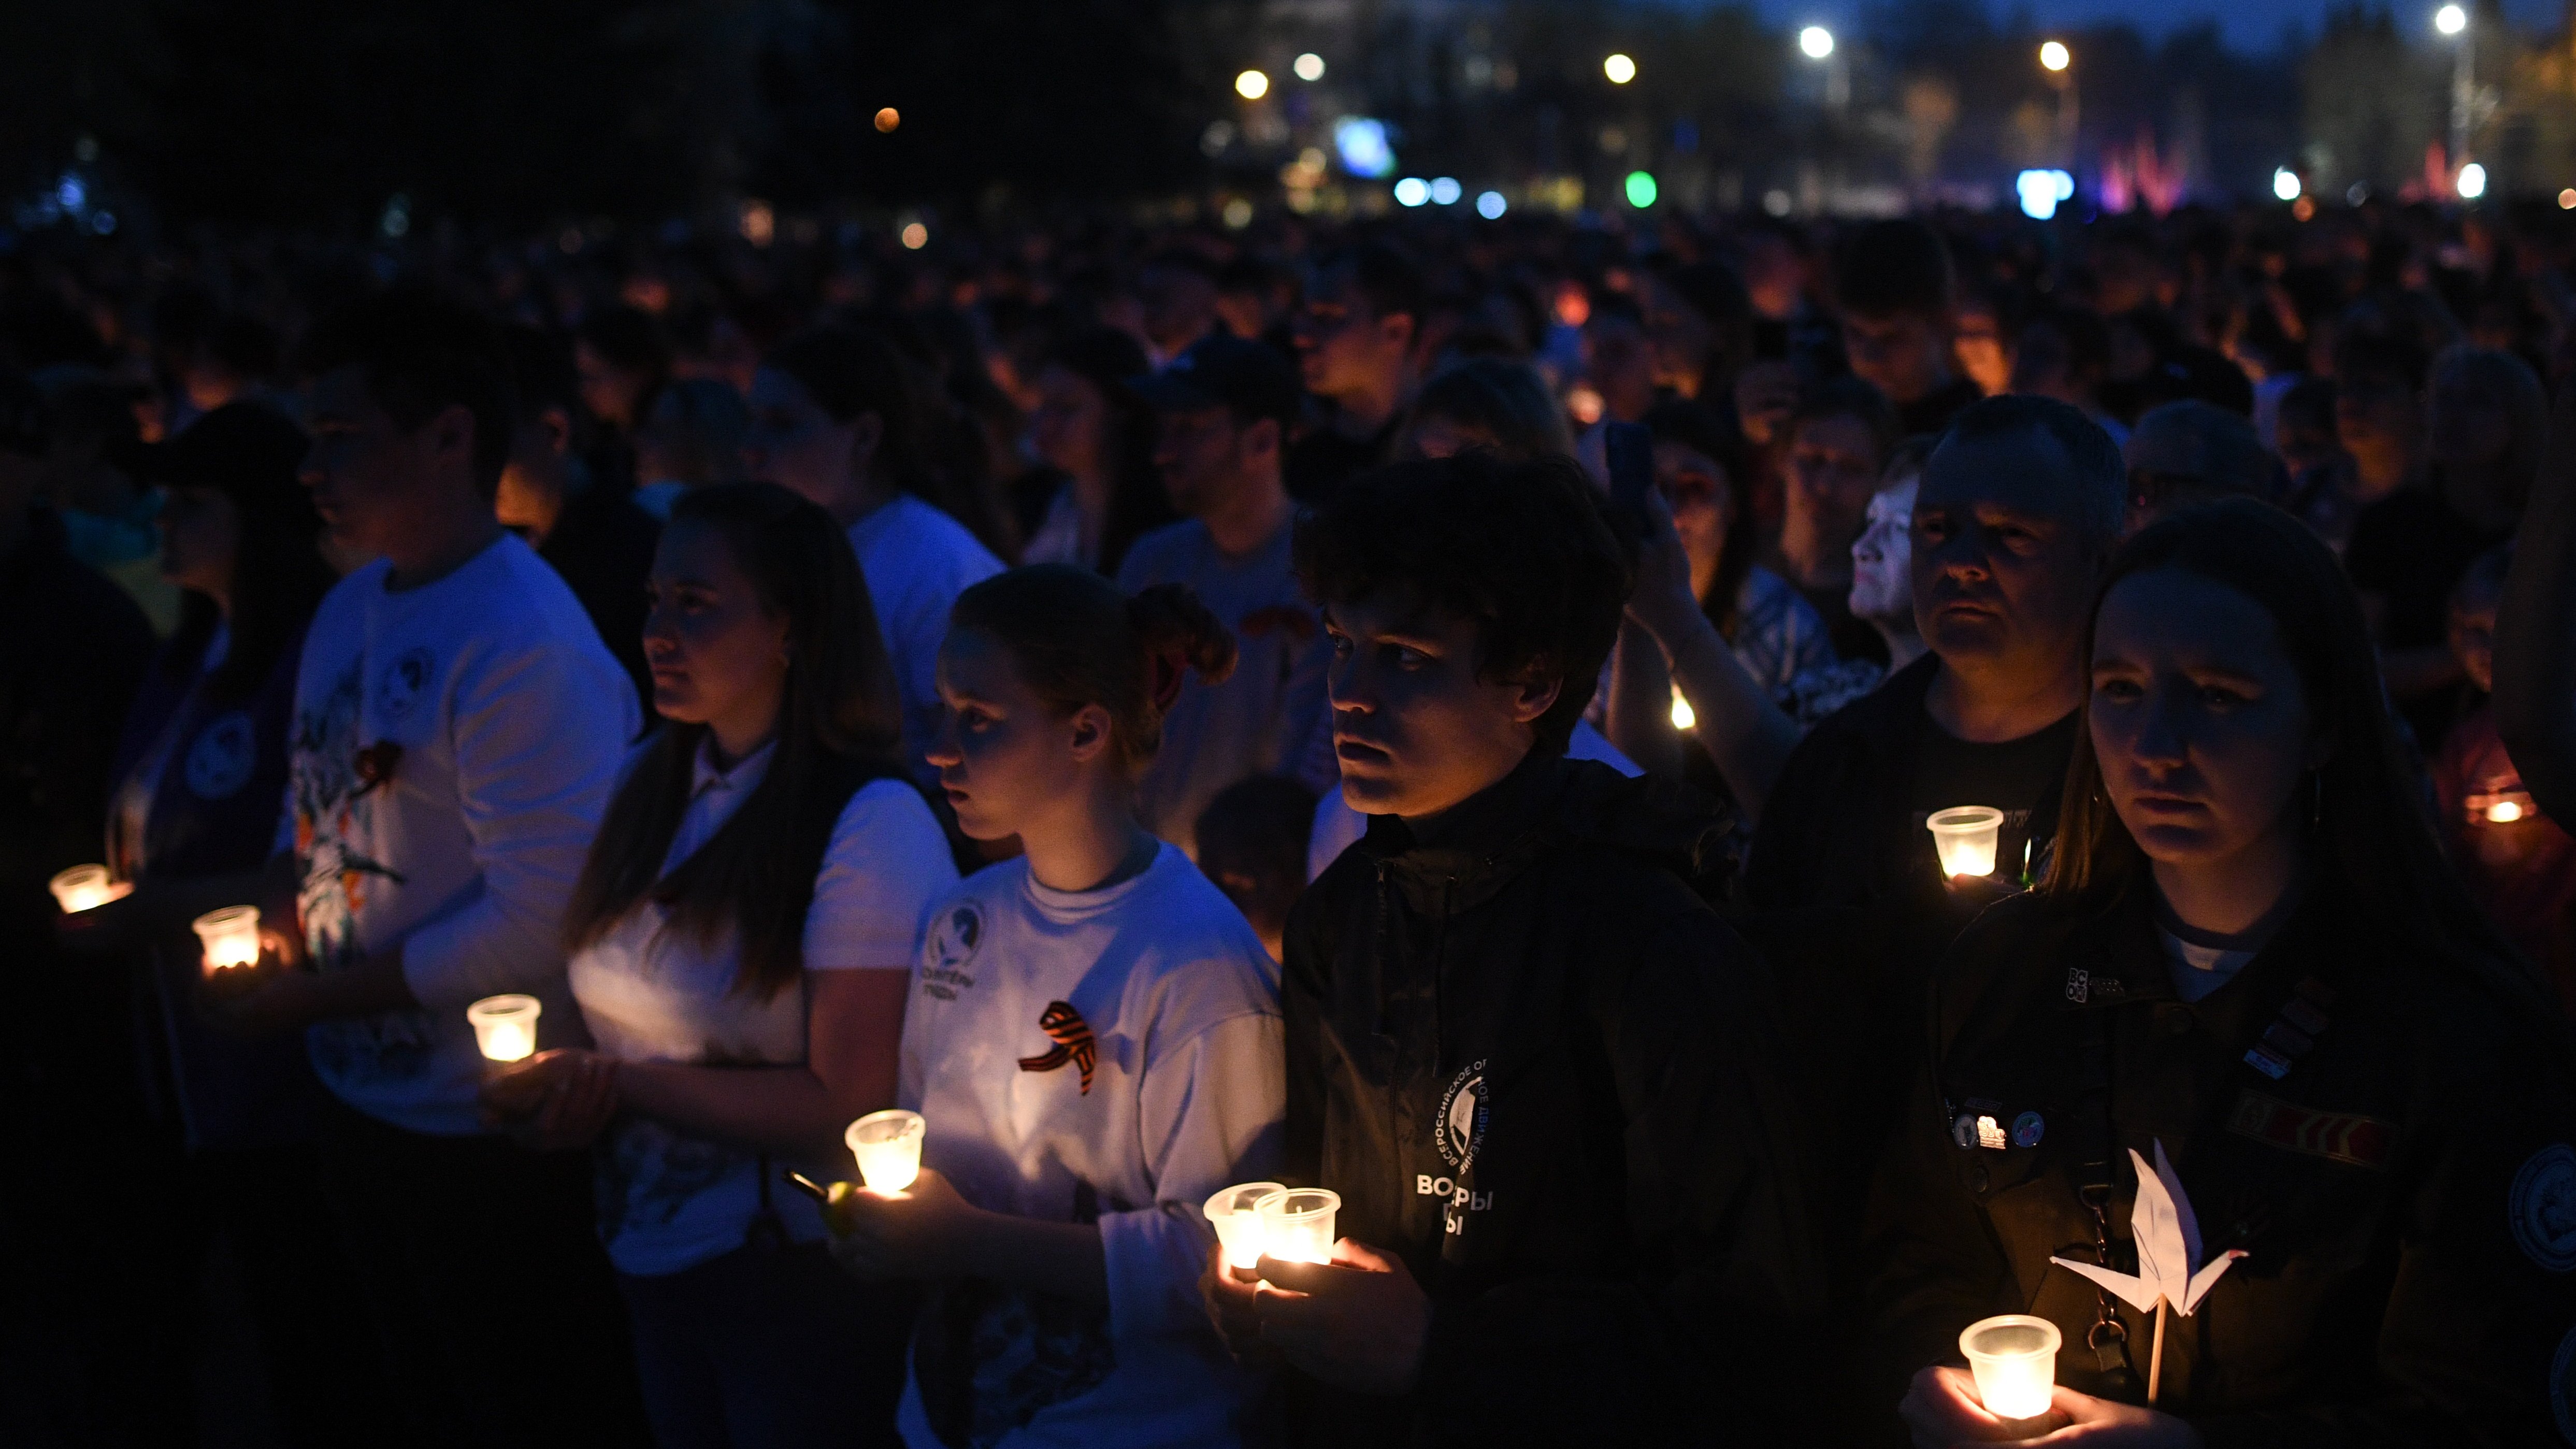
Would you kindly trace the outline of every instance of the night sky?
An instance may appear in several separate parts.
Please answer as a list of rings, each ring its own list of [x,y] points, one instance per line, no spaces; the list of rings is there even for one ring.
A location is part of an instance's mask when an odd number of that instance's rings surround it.
[[[2000,18],[2025,10],[2041,28],[2124,20],[2153,35],[2179,26],[2217,15],[2230,46],[2249,51],[2268,50],[2277,44],[2286,28],[2297,26],[2314,35],[2333,0],[2139,0],[1988,0],[1989,8]],[[1775,23],[1794,25],[1822,22],[1839,28],[1852,25],[1876,6],[1851,0],[1753,0],[1756,10]],[[2558,0],[2506,0],[2504,10],[2518,26],[2539,32],[2554,27],[2563,9]],[[2430,39],[2431,16],[2441,0],[2398,0],[2385,6],[2403,20],[2412,12]]]

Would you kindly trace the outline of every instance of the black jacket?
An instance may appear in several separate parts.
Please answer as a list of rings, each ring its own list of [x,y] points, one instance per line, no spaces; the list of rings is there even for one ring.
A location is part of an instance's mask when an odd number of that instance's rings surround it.
[[[2057,1381],[2088,1393],[2142,1402],[2153,1317],[2109,1299],[2128,1335],[2129,1373],[2085,1347],[2101,1302],[2091,1282],[2049,1261],[2052,1255],[2096,1262],[2096,1222],[2078,1192],[2104,1184],[2111,1267],[2134,1273],[2132,1148],[2152,1163],[2160,1141],[2192,1200],[2207,1260],[2232,1247],[2250,1253],[2216,1281],[2192,1318],[2168,1318],[2159,1407],[2190,1419],[2211,1446],[2543,1445],[2576,1422],[2576,1112],[2564,1035],[2534,990],[2528,1000],[2460,955],[2414,947],[2322,885],[2234,979],[2193,1005],[2176,997],[2142,883],[2091,909],[2030,896],[1987,911],[1943,963],[1934,1010],[1933,1057],[1871,1212],[1883,1394],[1891,1402],[1912,1367],[1956,1359],[1959,1331],[1986,1314],[2023,1311],[2052,1319],[2065,1335]]]
[[[1693,797],[1544,753],[1445,816],[1424,840],[1388,816],[1322,875],[1291,916],[1285,946],[1289,1180],[1334,1188],[1344,1198],[1337,1232],[1400,1255],[1435,1303],[1418,1391],[1403,1401],[1358,1398],[1303,1385],[1302,1442],[1320,1445],[1692,1442],[1705,1426],[1775,1402],[1817,1301],[1795,1154],[1800,1108],[1776,1060],[1780,1025],[1767,970],[1692,888],[1723,823]]]

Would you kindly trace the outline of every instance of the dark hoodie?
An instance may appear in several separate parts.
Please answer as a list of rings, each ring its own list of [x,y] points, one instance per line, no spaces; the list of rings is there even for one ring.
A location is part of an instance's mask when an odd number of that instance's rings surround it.
[[[1334,1188],[1343,1198],[1337,1233],[1399,1255],[1435,1305],[1418,1387],[1403,1399],[1368,1398],[1297,1383],[1297,1435],[1304,1444],[1674,1443],[1743,1436],[1763,1406],[1799,1400],[1787,1386],[1819,1295],[1794,1154],[1799,1110],[1775,1056],[1782,1030],[1768,970],[1703,901],[1694,884],[1716,868],[1723,818],[1672,788],[1542,752],[1420,834],[1386,816],[1322,875],[1291,916],[1285,944],[1289,1181]]]

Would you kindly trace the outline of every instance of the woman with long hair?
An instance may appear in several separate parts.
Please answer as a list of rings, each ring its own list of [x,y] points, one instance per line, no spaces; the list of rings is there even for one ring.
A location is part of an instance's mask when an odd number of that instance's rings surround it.
[[[1991,909],[1956,943],[1937,978],[1931,1060],[1908,1136],[1883,1171],[1873,1211],[1879,1343],[1898,1372],[1919,1365],[1901,1412],[1918,1445],[2020,1437],[2052,1426],[2000,1421],[1955,1363],[1960,1332],[1988,1314],[2035,1314],[2061,1333],[2051,1420],[2084,1444],[2167,1445],[2232,1442],[2540,1443],[2566,1414],[2576,1293],[2576,1115],[2567,1038],[2529,969],[2509,955],[2444,860],[2387,707],[2359,606],[2328,550],[2291,517],[2252,500],[2226,500],[2161,521],[2127,542],[2108,567],[2085,644],[2090,680],[2053,857],[2039,890]],[[2145,1182],[2177,1187],[2180,1232],[2133,1208]],[[2152,1258],[2164,1273],[2210,1273],[2176,1299],[2140,1287]]]
[[[1021,556],[1024,563],[1075,563],[1113,577],[1127,548],[1140,535],[1177,519],[1153,462],[1155,416],[1128,385],[1149,371],[1143,347],[1126,332],[1095,326],[1074,333],[1053,345],[1033,379],[1037,401],[1028,418],[1028,441],[1046,467],[1063,477]]]
[[[324,1097],[300,1039],[250,1041],[206,1028],[200,1019],[201,949],[188,923],[200,913],[260,897],[288,772],[288,734],[303,634],[334,578],[317,548],[322,525],[297,475],[308,441],[296,424],[256,402],[224,405],[141,457],[141,472],[161,488],[159,574],[179,591],[179,628],[161,648],[128,714],[111,778],[106,862],[131,889],[120,901],[64,920],[66,942],[79,950],[128,956],[141,967],[134,1001],[142,1080],[153,1081],[154,1141],[172,1144],[175,1161],[126,1161],[182,1204],[183,1231],[139,1241],[133,1259],[174,1302],[194,1303],[218,1234],[237,1265],[269,1373],[268,1400],[286,1445],[341,1443],[349,1413],[362,1411],[377,1386],[373,1353],[329,1326],[356,1288],[349,1266],[327,1237],[312,1232],[321,1182],[312,1144]],[[189,1347],[194,1312],[177,1315],[176,1348]]]
[[[1064,564],[1022,567],[961,595],[938,667],[945,719],[930,756],[964,833],[982,841],[1018,836],[1026,853],[976,873],[937,904],[917,964],[903,1035],[901,1102],[928,1119],[919,1178],[903,1193],[854,1192],[840,1202],[840,1260],[863,1277],[925,1279],[936,1285],[913,1342],[899,1427],[914,1449],[1083,1443],[1129,1446],[1236,1445],[1251,1381],[1222,1348],[1195,1297],[1208,1242],[1201,1204],[1216,1190],[1274,1169],[1284,1108],[1283,1040],[1275,968],[1251,926],[1183,854],[1136,823],[1135,781],[1158,747],[1162,716],[1190,674],[1221,679],[1234,664],[1234,640],[1184,587],[1155,586],[1130,599],[1095,573]]]
[[[891,1420],[902,1306],[828,1270],[819,1207],[781,1180],[789,1166],[832,1176],[845,1124],[893,1102],[908,960],[930,901],[956,880],[939,824],[899,763],[893,681],[848,544],[819,507],[772,483],[706,485],[679,498],[655,556],[645,640],[662,727],[639,746],[595,839],[566,915],[567,978],[595,1047],[543,1052],[488,1084],[486,1107],[535,1146],[600,1144],[600,1231],[628,1304],[649,1415],[662,1446],[837,1443]]]

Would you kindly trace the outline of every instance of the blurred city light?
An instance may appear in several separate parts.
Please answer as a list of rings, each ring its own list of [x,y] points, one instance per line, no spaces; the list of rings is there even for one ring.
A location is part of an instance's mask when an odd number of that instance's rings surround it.
[[[2278,200],[2289,201],[2297,199],[2302,192],[2302,184],[2297,174],[2289,168],[2276,168],[2273,177],[2273,190]]]
[[[2476,199],[2483,195],[2488,180],[2485,168],[2479,163],[2471,162],[2461,168],[2457,178],[2457,194],[2463,199]]]
[[[899,240],[906,249],[918,250],[926,246],[929,236],[927,227],[922,222],[914,221],[904,225],[899,232]]]
[[[1326,72],[1326,63],[1319,55],[1309,52],[1301,54],[1295,58],[1292,68],[1298,78],[1308,82],[1319,81]]]
[[[2033,169],[2020,172],[2016,179],[2015,188],[2023,213],[2032,219],[2045,221],[2053,217],[2060,202],[2071,199],[2074,190],[2072,177],[2067,171],[2055,169]]]
[[[1344,169],[1355,176],[1374,180],[1389,175],[1395,167],[1395,158],[1388,142],[1385,123],[1372,118],[1345,116],[1336,121],[1334,128],[1334,145]]]
[[[1258,100],[1267,93],[1270,83],[1265,73],[1256,69],[1246,69],[1235,78],[1235,89],[1239,95],[1248,100]]]
[[[1649,172],[1641,170],[1628,173],[1624,181],[1625,196],[1632,207],[1640,209],[1651,207],[1658,197],[1658,186],[1655,177]]]
[[[2565,210],[2576,210],[2576,188],[2563,189],[2558,195],[2557,200],[2560,207]]]
[[[1220,215],[1224,225],[1231,229],[1240,230],[1250,225],[1255,215],[1255,208],[1249,200],[1241,197],[1234,197],[1225,202]]]
[[[1429,189],[1429,198],[1433,204],[1444,206],[1455,204],[1463,194],[1462,184],[1454,178],[1445,176],[1432,179]]]
[[[875,114],[873,123],[876,130],[881,133],[891,133],[896,130],[900,123],[900,115],[896,108],[890,106],[879,109]]]
[[[1393,195],[1398,204],[1409,208],[1422,206],[1430,199],[1431,188],[1428,182],[1418,177],[1406,177],[1396,182],[1393,188]]]
[[[1821,60],[1830,57],[1835,47],[1835,38],[1831,31],[1822,26],[1808,26],[1799,33],[1799,48],[1808,58]]]
[[[2039,51],[2039,61],[2043,68],[2052,72],[2064,72],[2071,64],[2071,52],[2062,42],[2051,40],[2042,44]]]
[[[2466,29],[2468,22],[2468,14],[2460,4],[2446,4],[2438,9],[2434,18],[2435,27],[2442,34],[2448,36],[2458,35]]]
[[[1479,194],[1475,204],[1478,214],[1489,220],[1498,219],[1504,215],[1507,209],[1507,200],[1500,191],[1489,190]],[[2562,193],[2562,197],[2576,197],[2576,191]],[[2563,202],[2563,204],[2576,205],[2576,202]]]
[[[1603,60],[1603,73],[1614,84],[1626,84],[1633,80],[1637,73],[1637,67],[1632,58],[1622,53],[1612,53]]]

